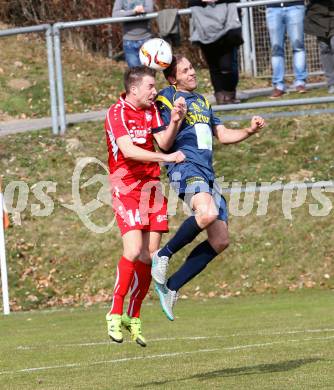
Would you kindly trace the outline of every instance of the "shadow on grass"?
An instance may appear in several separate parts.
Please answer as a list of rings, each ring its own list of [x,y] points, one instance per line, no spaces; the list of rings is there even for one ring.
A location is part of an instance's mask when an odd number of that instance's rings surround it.
[[[162,381],[157,381],[146,383],[136,387],[143,388],[150,385],[156,385],[156,386],[168,384],[173,382],[177,382],[195,379],[202,381],[209,379],[238,376],[245,375],[251,375],[265,373],[271,373],[288,371],[296,369],[306,364],[315,363],[324,359],[316,358],[309,358],[307,359],[289,360],[271,364],[262,364],[251,366],[240,367],[234,368],[229,368],[218,370],[200,373],[195,375],[182,378],[175,379]]]

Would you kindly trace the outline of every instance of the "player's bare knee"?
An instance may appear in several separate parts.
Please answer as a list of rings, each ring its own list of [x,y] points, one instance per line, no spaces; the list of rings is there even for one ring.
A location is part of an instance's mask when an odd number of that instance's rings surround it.
[[[140,248],[133,248],[131,249],[125,249],[123,253],[124,257],[131,261],[134,261],[140,258],[141,252]]]
[[[139,257],[142,262],[146,264],[151,264],[151,255],[149,251],[148,250],[146,251],[142,251],[142,252]]]
[[[227,249],[230,243],[229,240],[229,238],[225,237],[214,237],[216,238],[212,238],[209,240],[210,244],[213,248],[218,254],[222,252]]]
[[[196,218],[199,225],[203,228],[207,227],[208,226],[214,222],[217,218],[217,217],[216,213],[209,213],[205,214],[202,214],[196,215]]]

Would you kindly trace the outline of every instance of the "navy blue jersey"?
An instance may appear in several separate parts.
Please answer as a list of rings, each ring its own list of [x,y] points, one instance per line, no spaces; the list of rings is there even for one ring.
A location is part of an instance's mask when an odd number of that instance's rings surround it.
[[[160,91],[156,99],[156,103],[165,125],[169,124],[174,101],[181,96],[185,99],[187,106],[187,114],[181,125],[180,129],[170,150],[165,151],[171,153],[180,150],[185,154],[186,160],[212,171],[212,154],[213,132],[213,126],[221,124],[221,120],[213,115],[211,106],[206,98],[199,94],[194,92],[185,92],[177,91],[174,86],[169,86]],[[169,164],[168,169],[175,164]]]

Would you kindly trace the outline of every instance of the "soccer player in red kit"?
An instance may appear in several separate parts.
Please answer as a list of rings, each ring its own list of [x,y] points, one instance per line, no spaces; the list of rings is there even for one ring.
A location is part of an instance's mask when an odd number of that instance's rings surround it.
[[[155,152],[154,145],[154,138],[162,150],[168,150],[173,142],[186,113],[186,106],[183,98],[177,99],[174,103],[170,122],[166,127],[163,123],[154,102],[157,92],[155,88],[155,71],[146,67],[136,67],[126,70],[124,77],[125,92],[116,103],[109,108],[105,122],[105,126],[109,156],[109,166],[112,190],[113,207],[118,225],[121,232],[123,244],[123,254],[117,266],[116,278],[111,309],[106,315],[108,334],[112,340],[119,343],[123,342],[122,326],[130,331],[132,339],[142,346],[147,346],[141,331],[140,311],[141,305],[148,291],[151,280],[151,254],[159,248],[162,233],[168,231],[167,210],[167,202],[162,193],[161,186],[159,179],[160,171],[159,162],[171,162],[178,163],[184,161],[184,154],[179,151],[169,154]],[[130,299],[127,313],[123,313],[124,299],[130,289]]]

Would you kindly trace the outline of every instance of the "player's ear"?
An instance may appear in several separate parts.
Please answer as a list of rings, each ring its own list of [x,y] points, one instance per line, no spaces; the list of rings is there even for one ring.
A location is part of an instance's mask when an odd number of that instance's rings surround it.
[[[169,84],[174,85],[176,85],[176,78],[173,76],[169,76],[168,79]]]
[[[138,90],[137,86],[133,84],[133,85],[130,86],[130,90],[131,94],[136,95],[137,95]]]

